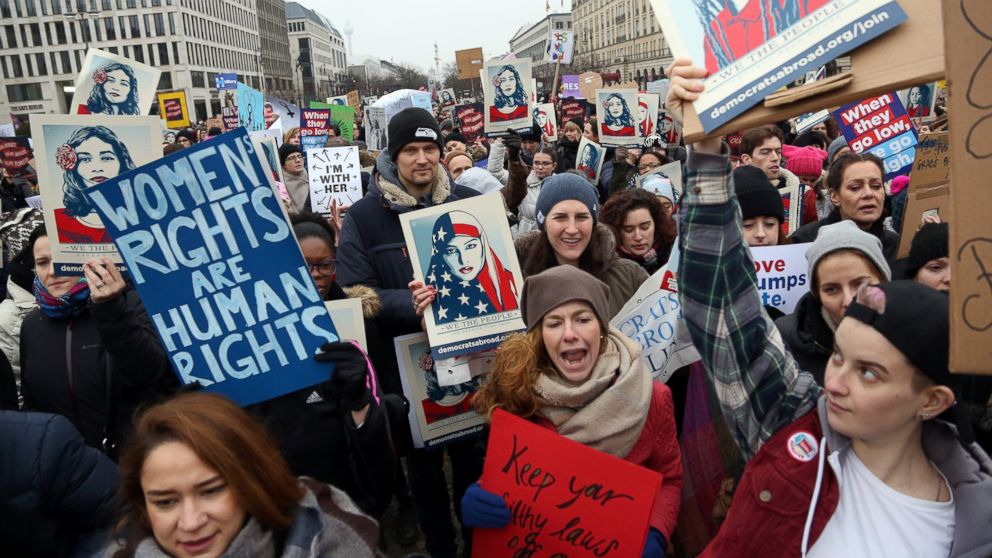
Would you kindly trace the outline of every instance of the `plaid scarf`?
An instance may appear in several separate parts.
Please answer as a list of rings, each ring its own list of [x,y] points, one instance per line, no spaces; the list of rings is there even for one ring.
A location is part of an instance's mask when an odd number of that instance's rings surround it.
[[[44,314],[50,318],[57,319],[67,317],[76,313],[83,308],[90,295],[90,291],[87,281],[83,279],[74,284],[69,292],[59,297],[52,296],[44,287],[36,275],[33,285],[33,290],[37,302]]]

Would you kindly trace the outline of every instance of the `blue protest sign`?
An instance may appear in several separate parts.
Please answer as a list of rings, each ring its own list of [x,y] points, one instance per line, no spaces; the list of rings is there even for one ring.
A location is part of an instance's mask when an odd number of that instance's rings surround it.
[[[237,73],[219,73],[215,75],[215,88],[221,90],[237,89]]]
[[[245,128],[249,131],[260,131],[266,128],[264,117],[264,98],[261,92],[239,82],[237,86],[238,125]]]
[[[199,381],[208,390],[225,395],[240,405],[249,405],[329,380],[332,368],[311,358],[322,343],[339,339],[288,223],[245,130],[239,128],[91,187],[87,194],[115,242],[183,385]]]
[[[833,113],[840,129],[854,153],[870,152],[883,160],[886,180],[890,180],[898,175],[909,174],[915,157],[915,147],[918,142],[916,131],[901,101],[895,93],[889,93],[845,105]]]

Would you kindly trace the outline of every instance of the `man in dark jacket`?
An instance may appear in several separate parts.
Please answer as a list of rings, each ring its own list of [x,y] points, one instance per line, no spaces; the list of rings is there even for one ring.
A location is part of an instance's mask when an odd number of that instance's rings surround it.
[[[379,155],[367,195],[352,206],[344,222],[337,254],[338,281],[344,286],[361,285],[372,287],[379,293],[383,306],[377,323],[384,339],[420,331],[421,327],[408,285],[414,278],[399,219],[399,214],[477,195],[474,190],[452,184],[440,161],[442,147],[439,126],[428,112],[419,108],[408,108],[395,115],[388,124],[389,147]],[[414,450],[408,457],[411,484],[421,526],[426,536],[428,552],[436,558],[454,557],[456,553],[455,532],[450,520],[451,508],[443,468],[443,451]],[[467,467],[477,469],[472,453],[473,440],[448,446],[456,478],[476,479],[481,471],[466,471]],[[380,377],[385,392],[401,394],[402,388],[398,377]],[[455,483],[454,496],[457,503],[471,481]]]
[[[0,456],[5,456],[0,462],[0,555],[21,557],[85,555],[98,551],[105,538],[98,533],[111,526],[117,514],[114,503],[119,477],[117,465],[97,450],[86,446],[80,434],[66,418],[58,415],[0,410]]]

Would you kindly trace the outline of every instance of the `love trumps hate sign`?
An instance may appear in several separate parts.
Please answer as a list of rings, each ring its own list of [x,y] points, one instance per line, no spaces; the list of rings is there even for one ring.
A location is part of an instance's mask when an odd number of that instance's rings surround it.
[[[641,556],[648,529],[649,516],[662,478],[660,474],[585,446],[497,408],[494,412],[481,484],[485,489],[502,497],[511,511],[511,522],[503,529],[476,529],[472,558],[523,557],[587,557],[636,558]]]
[[[293,234],[246,130],[241,128],[140,167],[90,188],[87,194],[113,238],[182,384],[198,382],[208,390],[227,396],[243,407],[330,380],[332,368],[312,359],[318,347],[339,337],[312,279]]]

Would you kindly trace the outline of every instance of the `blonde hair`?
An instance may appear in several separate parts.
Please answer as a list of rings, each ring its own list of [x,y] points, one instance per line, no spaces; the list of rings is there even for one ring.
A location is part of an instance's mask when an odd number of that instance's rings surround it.
[[[283,142],[288,143],[292,137],[300,132],[300,127],[292,127],[285,132],[283,136]]]

